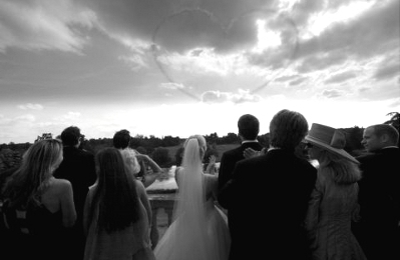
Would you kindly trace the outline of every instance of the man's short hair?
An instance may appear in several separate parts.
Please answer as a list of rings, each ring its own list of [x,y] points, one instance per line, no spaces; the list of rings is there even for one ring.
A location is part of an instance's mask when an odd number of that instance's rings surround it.
[[[246,114],[244,115],[243,115],[239,118],[238,123],[239,135],[243,137],[246,140],[255,140],[257,137],[259,133],[259,120],[254,116],[250,114]]]
[[[118,131],[114,134],[113,139],[113,146],[118,149],[124,149],[128,147],[131,139],[130,133],[128,130],[124,129],[119,131]]]
[[[308,125],[307,121],[303,115],[297,112],[284,109],[276,114],[271,121],[270,126],[270,142],[271,146],[284,149],[293,149],[303,140],[306,135],[308,131]]]
[[[82,136],[79,128],[75,126],[71,126],[64,129],[61,134],[61,138],[63,145],[68,146],[73,146],[77,144],[78,144],[79,140]]]
[[[367,127],[368,128],[373,128],[373,133],[378,137],[380,137],[386,134],[389,138],[390,143],[393,145],[397,145],[399,140],[399,133],[397,129],[393,126],[388,124],[378,124]]]

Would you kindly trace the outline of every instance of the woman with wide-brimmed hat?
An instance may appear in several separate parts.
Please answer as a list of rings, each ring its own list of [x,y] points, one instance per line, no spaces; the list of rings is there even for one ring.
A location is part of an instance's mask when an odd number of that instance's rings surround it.
[[[361,177],[361,173],[358,166],[358,161],[343,149],[346,143],[346,139],[344,133],[331,127],[319,124],[313,124],[308,134],[305,138],[311,159],[316,159],[318,162],[318,175],[315,187],[310,202],[306,223],[310,238],[314,241],[313,246],[313,259],[345,259],[362,260],[366,258],[358,242],[351,231],[351,220],[357,217],[359,208],[357,200],[358,194],[358,186],[357,182]]]

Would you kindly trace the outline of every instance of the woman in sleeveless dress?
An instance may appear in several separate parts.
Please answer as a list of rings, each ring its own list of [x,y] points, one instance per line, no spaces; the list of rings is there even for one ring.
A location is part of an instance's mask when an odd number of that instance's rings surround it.
[[[145,192],[143,184],[135,179],[133,174],[127,169],[122,156],[119,150],[115,148],[106,148],[96,153],[96,159],[98,179],[94,185],[90,188],[86,199],[83,222],[84,226],[84,230],[87,236],[85,248],[84,260],[104,260],[108,259],[129,260],[156,260],[150,246],[149,229],[149,214],[141,201]]]
[[[351,225],[352,219],[356,219],[359,207],[357,202],[358,194],[358,188],[357,181],[361,178],[361,174],[357,164],[357,160],[343,150],[345,143],[345,138],[344,134],[333,128],[318,124],[313,124],[309,133],[305,138],[308,143],[310,157],[319,161],[317,180],[314,191],[312,193],[306,223],[311,238],[314,242],[313,247],[313,260],[366,260],[364,253],[351,230]]]
[[[188,138],[184,145],[183,166],[177,169],[177,182],[179,189],[177,201],[174,211],[174,221],[164,234],[154,250],[157,260],[224,260],[228,259],[230,243],[230,239],[226,215],[214,205],[218,184],[217,176],[209,174],[204,174],[202,170],[202,162],[206,149],[206,142],[203,136],[199,135],[195,135]]]
[[[76,221],[76,213],[73,198],[72,186],[70,182],[64,179],[57,179],[53,177],[53,172],[59,165],[63,159],[63,151],[61,141],[54,139],[44,139],[35,143],[24,153],[21,165],[9,178],[6,183],[2,193],[3,205],[2,209],[4,213],[3,217],[8,235],[7,243],[2,245],[2,254],[1,259],[35,259],[68,259],[69,244],[66,238],[66,234]]]

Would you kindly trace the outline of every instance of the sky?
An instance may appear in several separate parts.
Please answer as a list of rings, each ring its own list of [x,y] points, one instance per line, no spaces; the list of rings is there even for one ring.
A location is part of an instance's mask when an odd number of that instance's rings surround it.
[[[304,114],[309,124],[318,123],[337,128],[364,127],[389,120],[388,112],[400,112],[400,41],[399,0],[167,0],[0,0],[0,143],[19,143],[32,142],[43,133],[51,133],[56,137],[65,128],[72,125],[79,127],[86,138],[111,138],[117,130],[128,129],[133,136],[178,136],[184,138],[194,134],[208,135],[215,132],[220,136],[237,132],[237,119],[244,114],[253,114],[260,120],[260,134],[269,133],[269,123],[275,113],[285,108]]]

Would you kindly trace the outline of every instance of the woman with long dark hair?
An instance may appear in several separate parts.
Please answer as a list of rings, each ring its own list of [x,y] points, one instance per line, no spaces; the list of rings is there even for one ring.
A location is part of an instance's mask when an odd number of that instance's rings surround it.
[[[134,176],[127,171],[121,154],[119,150],[115,148],[105,148],[97,153],[96,158],[96,165],[98,178],[96,183],[90,189],[86,200],[84,212],[84,230],[87,235],[84,259],[116,259],[120,260],[127,259],[154,259],[149,240],[149,222],[146,210],[139,198],[144,191],[143,185],[139,182],[135,180]]]

